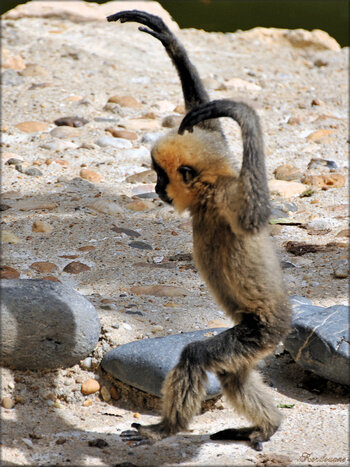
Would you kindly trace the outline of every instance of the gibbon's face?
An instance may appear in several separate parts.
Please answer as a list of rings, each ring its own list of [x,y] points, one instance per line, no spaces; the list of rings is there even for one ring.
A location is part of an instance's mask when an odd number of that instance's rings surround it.
[[[155,190],[161,200],[174,206],[181,211],[190,206],[185,205],[179,206],[178,202],[179,200],[177,194],[178,188],[183,189],[185,193],[184,194],[190,195],[189,189],[189,185],[198,174],[194,168],[187,166],[179,166],[177,169],[178,176],[172,177],[172,181],[166,172],[156,161],[152,156],[152,166],[157,174],[157,182]]]
[[[203,189],[209,185],[215,184],[218,176],[230,173],[232,172],[227,163],[217,159],[213,154],[214,149],[209,147],[201,137],[203,135],[197,131],[197,134],[193,133],[186,133],[180,136],[176,133],[172,133],[162,138],[157,142],[152,150],[152,165],[157,174],[157,183],[155,189],[161,200],[172,205],[180,212],[181,212],[196,205],[203,193]]]

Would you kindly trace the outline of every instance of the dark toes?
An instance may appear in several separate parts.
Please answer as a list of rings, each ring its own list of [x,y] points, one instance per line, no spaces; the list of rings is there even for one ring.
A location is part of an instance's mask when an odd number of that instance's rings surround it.
[[[263,445],[261,441],[259,440],[253,440],[251,443],[252,448],[256,450],[257,451],[262,451],[263,449]]]
[[[137,423],[132,423],[131,425],[132,427],[137,429],[138,430],[141,426],[141,424]]]
[[[126,430],[120,433],[122,441],[127,442],[133,447],[150,444],[150,440],[147,438],[142,436],[138,431],[132,430]],[[141,426],[138,424],[132,424],[135,425]]]

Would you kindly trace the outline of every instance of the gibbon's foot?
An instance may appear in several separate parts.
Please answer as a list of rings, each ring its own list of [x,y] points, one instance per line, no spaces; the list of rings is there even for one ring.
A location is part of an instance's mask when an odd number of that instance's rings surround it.
[[[150,439],[141,435],[138,431],[134,430],[126,430],[122,432],[121,433],[121,438],[123,442],[129,442],[133,448],[134,447],[135,447],[143,445],[150,445],[151,443]]]
[[[137,430],[126,430],[121,433],[121,437],[124,442],[132,441],[132,447],[143,445],[149,445],[164,438],[170,435],[169,429],[168,431],[162,422],[156,424],[145,426],[134,422],[131,426]]]
[[[255,427],[248,427],[250,428],[233,429],[226,429],[210,435],[210,440],[221,440],[244,441],[248,441],[253,449],[257,451],[263,451],[263,446],[262,442],[267,440],[262,435],[261,431]]]

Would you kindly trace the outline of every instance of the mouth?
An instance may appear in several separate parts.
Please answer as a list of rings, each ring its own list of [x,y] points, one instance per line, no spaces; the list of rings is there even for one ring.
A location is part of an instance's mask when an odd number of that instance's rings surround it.
[[[173,204],[173,200],[165,193],[160,194],[158,193],[159,198],[164,202],[171,205]]]

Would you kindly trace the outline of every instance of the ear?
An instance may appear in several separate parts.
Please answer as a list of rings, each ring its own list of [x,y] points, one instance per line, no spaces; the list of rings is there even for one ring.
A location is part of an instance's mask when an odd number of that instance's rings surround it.
[[[196,170],[191,167],[186,166],[182,166],[178,168],[178,172],[182,175],[183,179],[183,181],[187,184],[193,180],[198,174]]]

